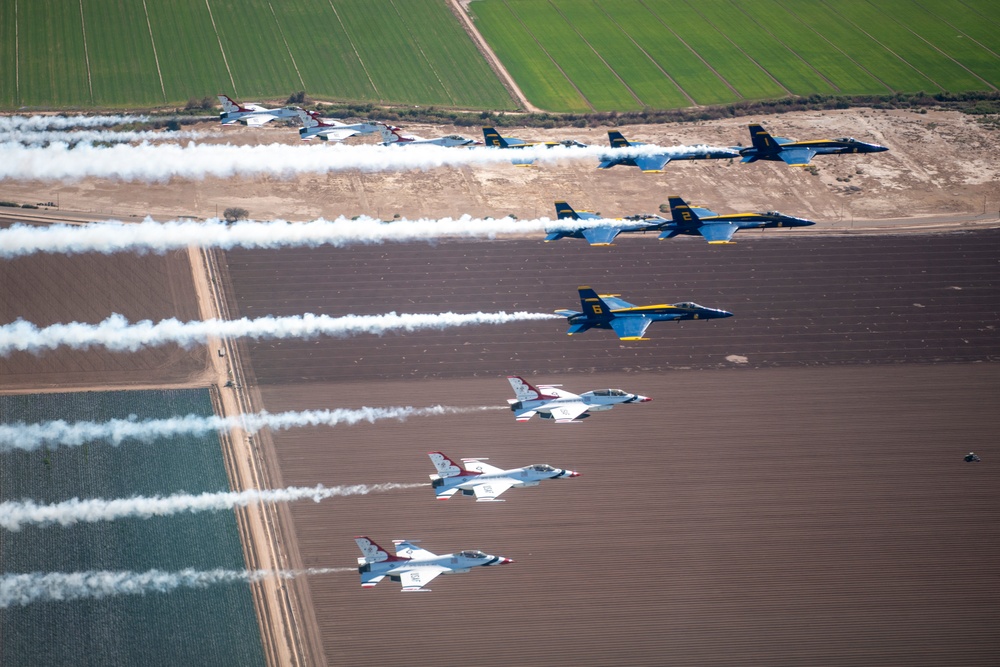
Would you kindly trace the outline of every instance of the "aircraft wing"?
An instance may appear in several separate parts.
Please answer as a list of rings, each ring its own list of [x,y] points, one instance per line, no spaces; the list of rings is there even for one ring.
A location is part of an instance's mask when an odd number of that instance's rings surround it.
[[[442,573],[442,569],[429,567],[418,567],[399,574],[403,592],[413,592],[430,590],[423,587]]]
[[[337,129],[319,133],[329,140],[336,141],[342,141],[350,137],[362,133],[357,130],[349,129]]]
[[[480,472],[486,474],[494,474],[503,473],[503,470],[494,466],[485,463],[479,460],[467,460],[463,459],[463,461],[466,465],[466,469],[471,471]]]
[[[621,227],[602,226],[580,230],[581,233],[590,245],[610,245],[618,234],[622,231]]]
[[[793,166],[801,166],[809,163],[812,157],[816,155],[816,151],[804,147],[802,148],[791,148],[782,150],[778,155],[786,164]]]
[[[513,480],[501,479],[492,481],[488,483],[480,484],[474,487],[477,502],[487,502],[489,501],[502,502],[495,499],[510,488],[513,484]]]
[[[707,223],[702,225],[698,228],[698,232],[710,243],[725,243],[730,242],[731,238],[740,227],[732,223],[719,223]]]
[[[588,410],[589,406],[581,402],[561,405],[552,409],[551,412],[552,417],[559,423],[564,423],[571,422]]]
[[[631,308],[635,305],[613,296],[600,295],[601,297],[608,306],[613,310],[618,310]]]
[[[559,389],[551,385],[539,385],[539,389],[543,391],[547,394],[559,398],[580,398],[580,396],[574,393]]]
[[[639,157],[633,158],[637,166],[644,172],[657,172],[662,171],[663,167],[670,161],[670,157],[665,154]]]
[[[520,422],[524,421],[524,422],[528,421],[536,414],[536,410],[530,409],[532,410],[522,410],[515,413],[515,417],[516,421]]]
[[[274,119],[274,116],[264,115],[259,115],[255,116],[247,116],[241,119],[249,126],[253,127],[257,126],[261,126]]]
[[[652,320],[643,316],[630,316],[628,317],[618,317],[612,320],[610,324],[613,329],[621,340],[642,340],[643,334],[652,322]]]
[[[410,558],[416,558],[427,559],[436,557],[436,554],[423,549],[408,541],[403,540],[401,541],[394,541],[396,544],[396,555],[401,557]]]
[[[689,210],[693,212],[700,218],[715,217],[721,215],[709,209],[702,207],[694,206],[690,206]]]

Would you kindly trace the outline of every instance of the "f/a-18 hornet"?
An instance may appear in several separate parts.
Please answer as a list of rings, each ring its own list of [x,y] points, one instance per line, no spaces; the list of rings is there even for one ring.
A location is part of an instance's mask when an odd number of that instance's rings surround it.
[[[224,125],[239,123],[249,126],[260,126],[275,119],[286,118],[295,118],[299,110],[295,107],[289,107],[273,109],[269,109],[253,103],[239,104],[226,95],[218,95],[224,111],[220,114],[220,122]]]
[[[494,127],[483,127],[483,133],[486,147],[506,149],[521,149],[536,146],[543,146],[549,148],[558,146],[571,147],[583,147],[587,145],[574,140],[530,142],[518,138],[501,136]],[[534,158],[514,158],[510,161],[517,166],[527,166],[534,163]]]
[[[584,221],[588,220],[603,221],[592,226],[561,229],[555,227],[546,230],[547,234],[544,242],[550,242],[565,238],[578,238],[586,240],[592,246],[610,245],[619,233],[658,231],[669,221],[659,216],[651,214],[643,214],[613,219],[605,219],[599,214],[587,211],[576,211],[566,202],[554,202],[558,220],[571,220]]]
[[[394,540],[396,556],[389,555],[384,549],[367,537],[361,536],[354,538],[363,555],[358,561],[362,588],[372,588],[388,575],[391,580],[402,583],[402,592],[426,592],[431,590],[423,587],[442,574],[457,574],[469,572],[473,567],[508,564],[515,561],[508,558],[490,555],[478,550],[465,551],[443,555],[437,555],[415,545],[416,541]]]
[[[316,112],[299,109],[297,113],[303,124],[299,131],[300,139],[309,140],[316,137],[324,141],[341,141],[357,134],[370,134],[378,131],[379,126],[365,122],[353,124],[346,124],[331,118],[323,118]]]
[[[441,452],[429,452],[428,454],[438,473],[429,475],[438,500],[448,500],[458,493],[469,496],[475,495],[477,502],[504,502],[497,498],[511,487],[537,486],[542,480],[575,477],[579,476],[578,472],[558,468],[545,464],[537,464],[514,469],[504,470],[482,462],[487,459],[471,458],[461,458],[461,464],[456,463]]]
[[[701,319],[711,319],[731,317],[734,313],[706,307],[692,302],[643,306],[636,306],[621,299],[616,295],[599,295],[590,287],[582,286],[578,288],[583,312],[568,310],[557,310],[556,313],[567,318],[570,324],[567,334],[572,336],[592,328],[605,329],[612,329],[621,340],[646,340],[643,335],[650,324],[659,321],[675,321]]]
[[[890,149],[881,145],[863,142],[851,137],[843,137],[832,139],[822,139],[798,141],[782,137],[773,137],[760,124],[750,124],[749,129],[752,145],[739,150],[743,163],[750,163],[759,160],[783,161],[790,166],[805,166],[815,155],[832,154],[885,152]]]
[[[728,148],[704,146],[685,146],[667,149],[665,147],[662,153],[653,153],[641,156],[603,159],[598,166],[599,169],[608,169],[617,165],[632,166],[640,168],[644,172],[662,172],[665,165],[672,160],[690,160],[736,158],[740,157],[740,153],[734,148]],[[618,131],[608,131],[611,148],[642,147],[650,144],[630,142]]]
[[[449,135],[429,139],[405,133],[400,127],[378,123],[383,145],[405,146],[412,145],[437,145],[447,147],[452,147],[474,145],[481,145],[481,142],[458,135]]]
[[[731,243],[732,236],[740,229],[760,229],[782,227],[798,227],[815,225],[813,221],[782,214],[776,211],[731,214],[721,215],[705,208],[689,206],[680,196],[669,196],[668,200],[673,221],[662,226],[659,239],[668,239],[681,234],[692,235],[701,235],[711,244]]]
[[[604,411],[612,409],[615,405],[627,403],[643,403],[652,401],[649,397],[625,392],[620,389],[605,389],[589,391],[579,395],[558,389],[561,385],[540,384],[537,388],[519,376],[509,376],[508,379],[516,395],[516,399],[507,399],[511,409],[515,414],[516,421],[523,422],[529,421],[536,413],[540,418],[554,420],[555,423],[575,423],[589,416],[587,411]]]

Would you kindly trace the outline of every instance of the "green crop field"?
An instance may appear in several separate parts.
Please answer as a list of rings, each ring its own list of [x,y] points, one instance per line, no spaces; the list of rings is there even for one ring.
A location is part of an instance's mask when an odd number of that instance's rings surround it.
[[[896,92],[991,91],[1000,85],[1000,3],[989,0],[926,0],[917,4],[904,0],[624,0],[473,0],[469,7],[479,28],[533,104],[555,111],[581,111],[581,103],[593,110],[675,107],[816,94],[890,94]],[[576,90],[579,96],[551,94],[535,97],[534,91]]]
[[[444,0],[191,0],[160,0],[143,3],[121,0],[62,2],[55,0],[0,2],[0,108],[128,108],[175,104],[225,93],[241,100],[282,99],[301,89],[318,99],[471,108],[514,109],[516,105]]]

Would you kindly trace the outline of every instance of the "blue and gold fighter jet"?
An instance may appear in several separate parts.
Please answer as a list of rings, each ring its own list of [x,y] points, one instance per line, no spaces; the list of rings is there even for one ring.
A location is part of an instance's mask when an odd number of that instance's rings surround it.
[[[692,302],[683,302],[671,305],[665,304],[642,306],[636,306],[612,295],[599,295],[589,286],[582,286],[578,288],[583,312],[568,310],[556,310],[556,314],[566,317],[570,324],[567,334],[572,336],[592,328],[605,329],[612,329],[621,340],[646,340],[643,335],[650,324],[657,321],[671,321],[724,318],[731,317],[733,313],[721,310],[704,307]]]
[[[732,236],[740,229],[762,229],[766,228],[812,226],[814,222],[806,219],[785,215],[775,211],[755,213],[742,213],[722,215],[705,208],[689,206],[680,196],[668,196],[672,221],[662,226],[659,240],[668,239],[681,234],[700,235],[712,244],[731,243]]]
[[[555,205],[558,220],[573,221],[595,221],[593,226],[583,226],[571,229],[554,226],[546,229],[547,235],[544,241],[550,242],[565,238],[578,238],[586,240],[592,246],[610,246],[619,233],[658,231],[669,222],[660,216],[651,214],[643,214],[628,216],[624,218],[604,219],[600,214],[587,211],[577,211],[564,201],[558,201]]]
[[[865,153],[883,152],[889,150],[887,147],[860,141],[851,137],[797,141],[781,137],[773,137],[760,124],[750,124],[749,129],[752,146],[740,149],[741,163],[750,163],[759,160],[783,161],[790,166],[805,166],[815,155],[828,154]]]
[[[506,149],[519,149],[537,146],[551,148],[559,146],[568,147],[586,147],[586,145],[575,140],[531,142],[512,137],[502,137],[494,127],[483,127],[483,133],[486,147]],[[512,163],[518,166],[528,166],[534,164],[534,158],[518,158],[511,159]]]
[[[670,161],[735,158],[741,156],[736,148],[724,148],[699,145],[697,146],[681,146],[669,148],[663,148],[662,152],[655,152],[633,157],[609,157],[604,159],[598,164],[598,169],[608,169],[617,165],[638,167],[642,171],[646,173],[662,172],[665,165]],[[608,131],[611,148],[636,148],[645,146],[660,147],[638,142],[629,142],[619,131]]]

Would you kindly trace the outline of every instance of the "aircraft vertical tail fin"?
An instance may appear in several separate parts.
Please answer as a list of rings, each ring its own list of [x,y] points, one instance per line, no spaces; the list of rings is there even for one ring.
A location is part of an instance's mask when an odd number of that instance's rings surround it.
[[[364,557],[358,560],[368,563],[373,563],[389,561],[399,561],[407,559],[392,555],[376,543],[366,536],[357,536],[355,540]]]
[[[611,147],[616,148],[625,148],[631,145],[619,131],[609,131],[608,134]]]
[[[541,398],[555,398],[555,396],[544,393],[524,379],[518,376],[508,376],[508,380],[516,396],[517,401],[534,400]]]
[[[759,150],[770,150],[779,145],[770,134],[759,124],[749,124],[749,130],[750,136],[753,146]]]
[[[612,309],[607,304],[593,289],[588,286],[582,286],[578,288],[583,313],[589,318],[598,319],[605,319]]]
[[[377,126],[382,139],[383,143],[395,143],[399,141],[399,135],[394,131],[400,129],[393,126],[380,123]]]
[[[239,104],[226,95],[218,95],[217,97],[221,102],[224,112],[230,113],[244,110]]]
[[[558,219],[572,219],[577,220],[581,219],[575,210],[565,201],[559,201],[554,203]]]
[[[694,223],[700,219],[697,214],[681,197],[673,195],[668,197],[671,215],[674,222],[681,224]]]
[[[456,463],[443,453],[435,451],[427,454],[435,467],[440,478],[446,478],[458,476],[469,472],[460,465]]]
[[[495,128],[489,127],[484,127],[483,130],[485,145],[502,148],[508,147],[507,141],[499,134]]]
[[[302,109],[297,109],[297,114],[299,117],[305,128],[314,127],[318,126],[320,124],[317,119],[317,113],[310,111],[306,111]]]

